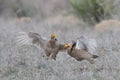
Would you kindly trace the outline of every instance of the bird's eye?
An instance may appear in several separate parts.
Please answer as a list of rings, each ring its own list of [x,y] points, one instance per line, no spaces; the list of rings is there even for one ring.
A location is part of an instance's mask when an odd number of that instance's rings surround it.
[[[59,41],[56,39],[55,37],[55,41]]]

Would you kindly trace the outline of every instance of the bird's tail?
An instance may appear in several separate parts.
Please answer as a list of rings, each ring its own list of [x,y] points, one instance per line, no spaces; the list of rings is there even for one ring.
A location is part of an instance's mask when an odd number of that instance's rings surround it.
[[[94,58],[98,58],[100,56],[94,55],[91,56]]]

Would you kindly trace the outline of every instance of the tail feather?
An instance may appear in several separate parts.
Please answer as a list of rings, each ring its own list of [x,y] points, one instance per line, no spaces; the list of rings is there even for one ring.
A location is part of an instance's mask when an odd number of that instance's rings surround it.
[[[95,55],[91,56],[94,58],[98,58],[100,56]]]

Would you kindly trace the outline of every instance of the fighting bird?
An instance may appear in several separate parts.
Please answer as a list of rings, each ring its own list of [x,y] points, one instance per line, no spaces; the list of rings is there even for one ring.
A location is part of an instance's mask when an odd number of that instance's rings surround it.
[[[48,39],[45,37],[44,37],[37,33],[29,32],[28,33],[24,32],[20,32],[18,37],[17,38],[17,43],[21,45],[33,45],[37,47],[38,48],[42,48],[44,51],[47,58],[47,59],[51,59],[49,58],[56,60],[56,57],[59,51],[61,51],[65,50],[64,44],[59,43],[57,39],[55,34],[51,34],[50,39]]]
[[[74,58],[78,61],[86,60],[90,62],[92,65],[94,62],[94,58],[97,58],[99,56],[91,54],[92,53],[88,50],[90,50],[92,51],[93,45],[95,47],[97,46],[92,44],[94,43],[90,44],[90,42],[88,47],[88,43],[87,45],[85,41],[84,43],[85,39],[84,41],[81,40],[86,38],[82,37],[76,40],[77,41],[72,41],[72,43],[67,43],[63,46],[68,49],[67,50],[68,55],[69,55]],[[89,42],[89,41],[88,40],[88,42]],[[93,42],[94,42],[94,41],[93,40]],[[96,43],[95,42],[95,44],[96,44]],[[79,45],[80,44],[82,45]]]

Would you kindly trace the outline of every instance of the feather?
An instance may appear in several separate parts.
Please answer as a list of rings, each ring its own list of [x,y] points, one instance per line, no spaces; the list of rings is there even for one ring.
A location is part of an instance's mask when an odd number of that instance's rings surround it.
[[[37,33],[28,32],[30,33],[24,32],[19,32],[17,37],[16,38],[16,43],[19,45],[32,45],[38,48],[38,46],[39,46],[43,47],[44,43],[47,39],[48,38],[43,37]]]
[[[76,40],[76,48],[78,49],[82,49],[86,50],[92,54],[94,53],[97,47],[97,43],[95,39],[90,39],[84,36],[82,36]]]

